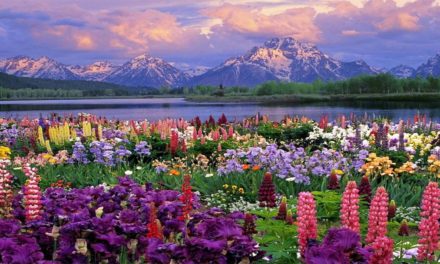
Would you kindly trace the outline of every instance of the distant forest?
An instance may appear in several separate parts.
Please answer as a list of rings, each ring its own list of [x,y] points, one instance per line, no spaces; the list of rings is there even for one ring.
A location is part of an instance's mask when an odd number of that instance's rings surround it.
[[[440,93],[440,78],[429,77],[427,78],[418,78],[400,79],[388,74],[381,74],[377,75],[360,76],[345,80],[329,82],[316,81],[312,83],[276,82],[274,81],[265,83],[252,89],[240,87],[219,87],[199,86],[185,91],[189,94],[200,95],[253,95],[257,96],[276,95],[284,94],[289,95],[346,95],[385,94],[400,94],[423,93]]]
[[[137,88],[108,83],[92,81],[72,80],[57,80],[34,78],[18,77],[10,75],[4,73],[0,73],[0,99],[7,99],[40,98],[66,98],[85,97],[108,96],[127,96],[141,93],[150,90],[149,88]]]
[[[55,80],[32,78],[18,77],[2,73],[0,73],[0,99],[64,98],[99,97],[138,96],[171,95],[194,96],[216,96],[216,97],[237,95],[244,96],[249,95],[256,96],[279,95],[351,95],[384,94],[440,93],[440,78],[429,77],[422,78],[399,79],[387,74],[382,74],[371,76],[361,76],[341,81],[326,82],[318,81],[311,83],[273,82],[268,82],[254,88],[240,87],[224,87],[220,85],[216,87],[210,86],[182,87],[173,89],[165,87],[159,89],[153,88],[129,87],[108,83],[91,81],[71,80]]]

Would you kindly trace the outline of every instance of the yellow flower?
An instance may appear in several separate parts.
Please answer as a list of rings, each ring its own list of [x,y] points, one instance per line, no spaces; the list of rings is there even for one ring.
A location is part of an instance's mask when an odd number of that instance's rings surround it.
[[[234,191],[235,190],[238,188],[236,185],[232,185],[231,187]]]
[[[342,170],[337,169],[333,171],[335,172],[333,173],[336,173],[338,175],[342,175],[344,172]]]
[[[244,193],[244,189],[243,188],[239,188],[238,191],[239,193],[243,194]],[[439,175],[440,175],[440,174],[439,173]]]
[[[46,154],[43,154],[43,158],[47,160],[51,159],[52,158],[54,157],[50,154],[48,153],[44,153]]]
[[[0,159],[9,159],[11,154],[11,151],[9,147],[4,146],[0,146]]]
[[[230,186],[228,184],[224,184],[223,187],[225,189],[226,189]]]

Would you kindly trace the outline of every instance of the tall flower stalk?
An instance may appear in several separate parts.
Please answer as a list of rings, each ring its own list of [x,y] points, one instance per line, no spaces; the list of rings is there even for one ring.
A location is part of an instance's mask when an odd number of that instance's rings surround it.
[[[266,173],[265,173],[264,177],[259,189],[259,206],[262,207],[274,207],[276,206],[275,202],[276,198],[275,193],[275,186],[272,181],[272,174],[268,172]]]
[[[162,229],[160,221],[157,217],[157,210],[154,204],[155,203],[151,203],[150,208],[150,213],[149,222],[147,225],[147,236],[148,238],[152,238],[163,239],[163,236]]]
[[[437,182],[430,182],[424,191],[422,200],[421,209],[420,215],[422,219],[419,225],[419,245],[417,259],[420,261],[433,260],[435,256],[434,254],[438,247],[439,238],[438,234],[439,230],[439,224],[438,220],[440,216],[440,190]]]
[[[191,177],[189,174],[185,174],[184,177],[182,187],[182,193],[180,197],[180,201],[183,203],[183,207],[182,214],[180,217],[180,220],[189,220],[191,211],[192,211],[193,207],[193,196],[191,182]]]
[[[375,195],[371,203],[369,213],[368,231],[366,239],[367,243],[373,243],[376,238],[386,236],[387,232],[388,205],[388,194],[384,187],[379,187],[377,190]]]
[[[298,242],[301,256],[303,256],[306,249],[308,240],[317,238],[317,227],[316,208],[316,204],[313,195],[309,192],[300,192],[298,200],[297,210],[298,218],[297,216],[298,226]]]
[[[347,228],[357,233],[360,233],[359,212],[359,191],[355,181],[350,181],[347,185],[343,194],[341,207],[340,216],[342,226]]]
[[[39,186],[40,178],[37,172],[37,169],[30,166],[30,164],[25,164],[23,167],[23,171],[27,179],[26,183],[24,187],[24,198],[25,216],[27,223],[32,221],[41,219],[42,209],[42,204],[41,200],[42,194]]]
[[[371,246],[373,248],[374,252],[374,253],[369,263],[374,264],[391,264],[393,261],[393,249],[394,241],[391,239],[385,236],[380,236],[382,237],[377,237],[374,241]]]
[[[4,217],[5,218],[10,217],[11,207],[13,198],[12,185],[13,175],[7,170],[7,166],[11,163],[8,159],[0,159],[0,217]]]

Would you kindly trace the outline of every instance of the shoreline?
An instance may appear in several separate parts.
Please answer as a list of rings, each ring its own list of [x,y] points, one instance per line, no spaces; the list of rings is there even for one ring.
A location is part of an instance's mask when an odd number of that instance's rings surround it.
[[[73,100],[96,99],[138,99],[181,98],[188,102],[205,103],[209,103],[213,102],[218,103],[255,103],[260,104],[283,103],[299,103],[338,102],[357,101],[361,102],[374,100],[375,101],[404,102],[431,102],[440,101],[440,93],[403,93],[399,94],[350,94],[330,95],[308,94],[280,94],[259,96],[255,95],[227,95],[223,96],[201,95],[168,95],[140,95],[118,96],[75,97],[61,98],[58,97],[54,98],[50,97],[46,98],[14,98],[12,99],[0,98],[0,102],[29,101]]]
[[[414,93],[410,94],[364,94],[342,95],[325,95],[303,94],[290,95],[288,94],[283,94],[264,96],[243,95],[218,97],[214,96],[189,96],[185,97],[185,101],[196,102],[233,102],[240,103],[247,102],[267,104],[274,103],[306,103],[329,102],[342,102],[357,101],[361,102],[374,100],[375,101],[404,102],[431,102],[440,101],[440,93]]]

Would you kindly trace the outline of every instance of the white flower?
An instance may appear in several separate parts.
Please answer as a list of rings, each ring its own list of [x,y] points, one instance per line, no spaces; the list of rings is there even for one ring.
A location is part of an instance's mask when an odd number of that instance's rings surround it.
[[[208,178],[213,176],[215,174],[211,173],[208,173],[210,174],[206,174],[205,177]]]
[[[138,167],[137,165],[136,170],[141,170],[143,168],[139,166]]]
[[[125,175],[128,176],[132,175],[134,173],[130,170],[126,170],[128,171],[125,171]]]
[[[289,182],[290,182],[295,180],[295,177],[291,177],[284,179]]]

